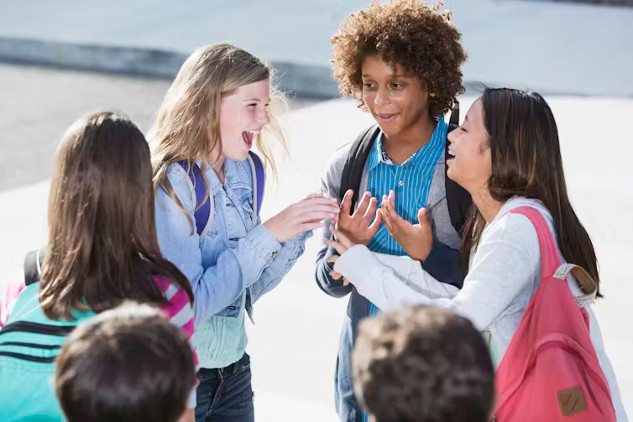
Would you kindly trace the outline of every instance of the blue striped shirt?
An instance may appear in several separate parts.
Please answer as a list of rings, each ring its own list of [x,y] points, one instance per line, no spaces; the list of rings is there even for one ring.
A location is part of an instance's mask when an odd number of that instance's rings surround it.
[[[444,150],[447,128],[447,124],[440,118],[429,142],[400,165],[393,163],[386,153],[382,150],[382,131],[378,136],[376,141],[368,157],[366,167],[368,178],[367,190],[378,199],[378,206],[382,204],[382,195],[388,195],[391,189],[395,194],[395,207],[398,215],[404,219],[414,224],[418,223],[417,214],[420,208],[425,207],[435,168]],[[383,224],[367,246],[372,251],[394,255],[406,255],[406,252],[387,231],[386,226]],[[370,303],[370,314],[375,314],[377,310],[374,305]]]

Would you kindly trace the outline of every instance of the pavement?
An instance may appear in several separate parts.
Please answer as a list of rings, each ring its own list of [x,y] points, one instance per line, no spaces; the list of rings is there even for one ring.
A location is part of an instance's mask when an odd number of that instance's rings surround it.
[[[232,42],[273,63],[281,71],[281,87],[300,96],[336,97],[336,87],[330,77],[329,58],[331,53],[330,38],[348,14],[369,4],[369,0],[211,0],[192,0],[185,2],[150,0],[91,2],[79,0],[6,0],[0,3],[0,60],[172,78],[187,55],[197,47],[220,41]],[[445,4],[453,13],[454,24],[463,35],[462,41],[469,58],[463,68],[467,88],[481,83],[534,89],[546,94],[589,95],[633,97],[633,7],[623,7],[526,0],[446,0]]]
[[[627,127],[633,114],[633,100],[626,99],[547,96],[558,122],[569,193],[577,213],[591,235],[599,258],[605,299],[599,301],[594,308],[601,327],[605,345],[616,371],[628,413],[633,414],[633,339],[626,321],[632,316],[629,299],[633,294],[628,263],[633,255],[633,225],[628,223],[633,212],[633,172],[629,163],[633,144],[623,141],[623,128]],[[313,278],[313,261],[320,244],[318,230],[307,244],[306,251],[279,287],[258,301],[255,312],[255,325],[247,325],[250,342],[247,349],[252,358],[257,421],[335,421],[333,390],[334,367],[340,329],[345,312],[346,300],[330,298],[318,289]],[[262,215],[265,219],[318,188],[319,176],[331,154],[344,143],[349,141],[372,120],[349,100],[332,100],[323,102],[297,104],[284,120],[290,148],[290,156],[279,160],[279,181],[268,178]],[[85,105],[84,92],[90,85],[110,87],[110,98],[104,91],[103,98],[116,105],[129,107],[129,114],[136,118],[148,117],[165,87],[151,80],[76,73],[67,76],[65,71],[47,69],[0,67],[5,75],[27,75],[48,84],[51,90],[47,95],[55,97],[56,89],[63,89],[67,77],[82,88],[63,100],[65,108],[57,110],[55,101],[42,104],[39,116],[54,115],[56,119],[42,121],[49,131],[58,131],[57,126],[69,124],[77,110]],[[25,252],[46,242],[46,209],[49,184],[46,176],[35,183],[15,181],[15,186],[0,191],[0,284],[21,277],[21,263]],[[0,109],[0,115],[16,113],[8,132],[16,130],[29,119],[32,110]],[[42,156],[19,166],[41,175],[52,162],[52,156]],[[133,104],[116,102],[131,96],[121,94],[131,90],[143,97]],[[465,111],[474,97],[468,96],[460,99]],[[10,158],[1,155],[3,169]],[[45,141],[55,145],[59,137]],[[20,145],[11,147],[20,152]],[[4,138],[0,138],[2,151]]]

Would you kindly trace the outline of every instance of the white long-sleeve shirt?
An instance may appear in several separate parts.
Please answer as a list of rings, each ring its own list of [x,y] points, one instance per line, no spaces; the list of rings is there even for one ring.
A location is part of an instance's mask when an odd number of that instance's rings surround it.
[[[549,212],[539,200],[516,197],[506,202],[493,221],[484,229],[478,247],[471,257],[469,270],[461,290],[437,280],[423,270],[418,262],[408,257],[398,257],[372,253],[364,245],[357,245],[349,249],[336,261],[334,269],[345,276],[356,288],[358,292],[384,311],[412,304],[425,304],[447,308],[471,320],[478,330],[490,332],[490,346],[493,363],[497,367],[519,325],[525,310],[541,279],[540,252],[538,238],[531,222],[522,215],[507,213],[512,209],[524,206],[536,208],[544,217],[553,233],[553,221]],[[618,421],[628,421],[621,400],[619,389],[612,366],[605,352],[599,326],[592,310],[588,307],[591,338],[602,369],[609,384]],[[573,295],[577,297],[584,295],[571,275],[568,282]]]

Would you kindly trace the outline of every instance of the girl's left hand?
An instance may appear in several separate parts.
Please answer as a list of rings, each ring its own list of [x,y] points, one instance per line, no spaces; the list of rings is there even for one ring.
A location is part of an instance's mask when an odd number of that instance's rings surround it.
[[[345,235],[335,228],[331,226],[330,229],[336,240],[324,238],[324,242],[328,245],[334,248],[341,256],[351,247],[355,244]],[[330,275],[334,280],[339,280],[343,275],[334,270],[330,271]],[[340,257],[338,256],[333,256],[327,261],[333,263]],[[350,284],[347,278],[343,277],[343,285],[346,286]]]
[[[325,238],[324,241],[326,244],[332,247],[341,255],[351,247],[355,245],[350,239],[339,230],[333,227],[330,227],[330,230],[335,237],[336,240],[330,239]]]

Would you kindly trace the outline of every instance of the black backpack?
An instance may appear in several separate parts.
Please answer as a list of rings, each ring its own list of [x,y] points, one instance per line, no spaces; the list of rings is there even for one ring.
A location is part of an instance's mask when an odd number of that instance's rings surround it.
[[[352,145],[346,160],[342,174],[341,185],[339,192],[339,201],[341,201],[345,193],[348,189],[353,189],[353,195],[350,210],[350,212],[354,209],[358,198],[358,193],[363,172],[369,155],[380,129],[377,125],[373,125],[365,131],[359,135]],[[469,214],[472,202],[471,196],[466,190],[446,176],[445,179],[445,186],[447,202],[451,223],[459,235],[461,233]],[[447,133],[458,127],[459,115],[459,105],[457,102],[452,110]],[[448,158],[448,143],[445,141],[445,157]]]
[[[43,264],[46,253],[46,246],[38,249],[28,252],[24,260],[24,280],[26,286],[36,283],[40,281],[41,272],[41,268]]]

